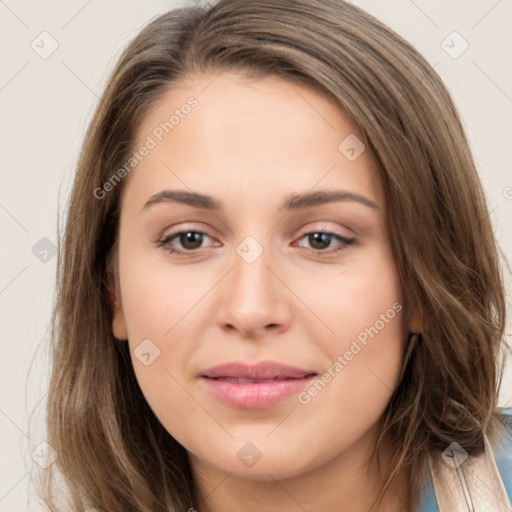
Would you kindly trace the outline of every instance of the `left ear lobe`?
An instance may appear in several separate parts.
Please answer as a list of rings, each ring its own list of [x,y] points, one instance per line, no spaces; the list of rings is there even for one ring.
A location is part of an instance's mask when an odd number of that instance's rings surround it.
[[[408,321],[408,331],[414,333],[419,333],[423,332],[423,323],[420,318],[419,315],[416,310],[415,311],[411,311],[409,314]]]
[[[112,326],[112,332],[115,338],[121,341],[128,340],[128,334],[124,317],[121,305],[117,300],[118,299],[113,295],[112,306],[113,311]]]
[[[128,339],[128,333],[120,299],[120,295],[119,284],[115,276],[111,272],[108,277],[109,291],[108,293],[109,297],[109,301],[112,313],[112,323],[111,327],[113,336],[118,340],[123,341]],[[112,272],[116,272],[114,268]]]

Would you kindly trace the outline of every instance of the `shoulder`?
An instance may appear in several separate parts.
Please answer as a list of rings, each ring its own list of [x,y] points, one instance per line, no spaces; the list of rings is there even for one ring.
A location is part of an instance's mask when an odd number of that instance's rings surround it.
[[[505,436],[499,445],[495,448],[495,452],[494,454],[497,466],[501,476],[510,500],[512,501],[512,407],[500,409],[500,413],[506,422],[508,428]]]
[[[512,502],[512,407],[498,409],[498,411],[504,420],[506,425],[506,430],[505,434],[500,440],[494,448],[493,454],[496,462],[496,465],[501,477],[511,504]],[[431,479],[427,479],[423,488],[422,493],[420,506],[417,512],[439,512],[439,509],[434,488]]]
[[[502,415],[507,422],[511,430],[512,430],[512,407],[505,407],[507,408],[503,408],[499,409],[500,414]]]

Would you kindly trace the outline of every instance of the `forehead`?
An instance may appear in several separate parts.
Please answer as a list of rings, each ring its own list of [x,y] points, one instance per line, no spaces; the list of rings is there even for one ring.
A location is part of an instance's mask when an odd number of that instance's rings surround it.
[[[252,78],[234,72],[188,75],[161,96],[138,125],[135,150],[151,139],[153,147],[130,175],[129,179],[137,182],[137,190],[146,194],[153,193],[167,181],[176,188],[214,189],[224,193],[242,187],[256,194],[259,187],[267,188],[268,192],[296,188],[303,191],[314,188],[317,183],[322,186],[344,186],[372,196],[378,202],[381,198],[380,185],[375,178],[374,163],[369,151],[363,149],[363,136],[358,128],[331,98],[312,89],[275,76]]]
[[[173,85],[159,97],[145,117],[139,121],[137,132],[137,142],[142,142],[142,138],[175,114],[177,118],[172,121],[175,129],[184,120],[179,109],[190,110],[185,106],[191,97],[197,101],[197,107],[193,108],[193,118],[197,119],[196,129],[200,125],[207,131],[220,125],[224,127],[253,128],[262,127],[269,131],[272,126],[279,122],[283,129],[287,128],[290,137],[308,132],[313,135],[320,130],[337,131],[341,126],[344,131],[361,135],[358,128],[343,112],[340,106],[328,94],[323,94],[309,86],[300,85],[288,79],[271,75],[256,77],[249,76],[239,71],[212,72],[187,75]],[[295,120],[308,121],[307,125],[296,125]],[[207,121],[206,125],[198,121]]]

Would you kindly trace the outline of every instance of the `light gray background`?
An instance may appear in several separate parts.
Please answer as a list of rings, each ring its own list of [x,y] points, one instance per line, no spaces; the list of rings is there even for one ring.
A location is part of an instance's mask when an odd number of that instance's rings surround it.
[[[35,465],[30,453],[44,440],[42,404],[30,423],[28,414],[45,396],[48,361],[42,342],[50,317],[54,286],[56,256],[52,256],[50,242],[40,240],[45,237],[56,245],[58,202],[62,219],[82,138],[98,97],[120,51],[137,32],[153,17],[177,5],[187,5],[191,2],[129,0],[124,2],[85,0],[33,2],[18,0],[0,1],[0,46],[3,58],[0,74],[0,153],[1,157],[0,222],[2,245],[0,264],[0,298],[2,349],[0,360],[0,511],[17,512],[42,510],[30,493],[30,473]],[[512,255],[512,129],[512,31],[512,0],[432,0],[362,0],[354,2],[382,20],[415,45],[440,74],[451,91],[464,122],[488,197],[493,223],[505,254]],[[506,371],[500,404],[512,406],[512,373]],[[32,48],[31,43],[41,52],[50,49],[50,36],[39,36],[45,30],[58,44],[56,51],[45,60]],[[507,287],[511,290],[511,279],[506,271]],[[470,46],[456,58],[465,46],[464,39]],[[507,333],[511,332],[509,319]]]

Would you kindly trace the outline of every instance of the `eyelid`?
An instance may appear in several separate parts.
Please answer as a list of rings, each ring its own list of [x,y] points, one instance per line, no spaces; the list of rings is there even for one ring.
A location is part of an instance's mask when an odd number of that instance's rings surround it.
[[[218,245],[218,243],[215,238],[211,236],[206,232],[202,230],[198,229],[186,228],[181,228],[176,231],[172,231],[164,234],[157,239],[156,242],[159,245],[163,245],[167,244],[171,240],[183,234],[190,233],[188,232],[198,233],[211,239],[214,243]],[[199,252],[200,249],[190,250],[180,250],[181,251],[189,253]]]
[[[314,233],[324,233],[336,235],[347,240],[356,237],[353,235],[345,235],[337,228],[325,227],[325,224],[319,227],[315,227],[318,223],[312,226],[311,227],[311,223],[304,228],[299,231],[298,237],[302,237],[307,234]]]
[[[170,237],[174,237],[180,234],[190,232],[194,232],[203,234],[207,236],[212,239],[217,238],[209,234],[210,229],[201,225],[201,223],[197,224],[189,223],[178,223],[174,225],[169,227],[160,235],[158,237],[157,241]]]
[[[201,229],[196,226],[182,225],[180,224],[176,230],[171,229],[170,233],[163,234],[158,236],[157,241],[182,234],[186,232],[194,232],[206,235],[207,236],[212,239],[215,239],[215,237],[208,234],[208,232]],[[295,238],[302,238],[304,235],[314,233],[323,233],[336,235],[344,239],[348,240],[353,238],[353,236],[348,236],[341,233],[334,228],[329,228],[323,227],[317,228],[312,227],[301,229],[299,233]]]
[[[298,245],[298,249],[306,251],[311,254],[328,257],[331,256],[335,256],[342,251],[357,242],[355,237],[349,238],[333,230],[323,229],[309,229],[297,238],[297,242],[309,235],[315,233],[323,233],[328,235],[332,238],[336,239],[340,242],[338,246],[332,247],[325,249],[317,249],[305,247],[301,245]]]

